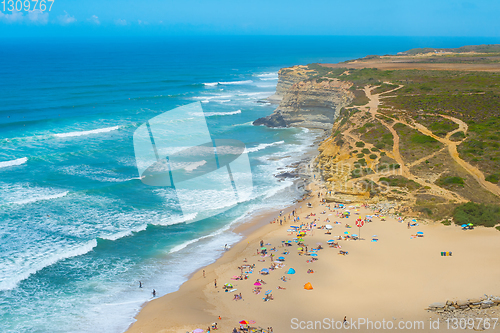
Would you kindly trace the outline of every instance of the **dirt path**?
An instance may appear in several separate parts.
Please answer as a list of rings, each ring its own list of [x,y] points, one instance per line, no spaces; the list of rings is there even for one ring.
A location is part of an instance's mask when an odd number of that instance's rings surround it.
[[[435,139],[447,146],[450,156],[472,176],[483,188],[492,193],[500,197],[500,187],[492,183],[486,181],[483,173],[477,168],[460,158],[457,150],[457,146],[463,141],[458,141],[456,142],[449,139],[454,132],[464,131],[465,134],[467,130],[467,124],[460,120],[456,118],[449,116],[442,116],[458,124],[459,128],[453,131],[448,133],[444,139],[435,135],[428,129],[424,126],[415,122],[415,127],[418,131]]]
[[[410,172],[410,168],[412,164],[407,165],[404,161],[400,153],[400,138],[393,126],[399,122],[412,127],[414,127],[401,121],[396,121],[391,125],[387,124],[384,120],[377,118],[380,122],[383,125],[390,131],[393,136],[393,141],[394,141],[392,153],[395,160],[400,166],[401,175],[406,178],[414,181],[424,187],[428,187],[431,194],[443,197],[449,200],[455,200],[459,202],[466,202],[466,199],[456,193],[449,191],[418,177]],[[365,107],[375,118],[378,113],[378,107],[380,104],[380,94],[372,94],[371,91],[373,87],[367,86],[363,89],[370,102]],[[404,85],[399,85],[401,86],[383,93],[386,94],[401,88]],[[433,156],[435,154],[430,154],[421,160],[425,160]]]

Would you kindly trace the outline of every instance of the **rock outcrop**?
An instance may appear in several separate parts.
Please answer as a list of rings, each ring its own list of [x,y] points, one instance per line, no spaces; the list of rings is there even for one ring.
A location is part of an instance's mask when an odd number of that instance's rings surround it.
[[[341,108],[350,104],[354,96],[349,89],[352,84],[335,79],[314,79],[297,82],[291,85],[285,92],[278,108],[269,116],[258,119],[252,124],[257,125],[265,125],[271,127],[298,127],[315,128],[331,130],[334,122],[338,116]],[[280,89],[280,93],[286,88],[286,84],[283,84]]]
[[[316,72],[307,68],[307,66],[298,65],[288,68],[283,68],[279,70],[278,74],[279,76],[275,94],[267,98],[268,102],[279,104],[285,94],[292,85],[298,82],[303,81],[308,79],[311,74],[316,74]]]

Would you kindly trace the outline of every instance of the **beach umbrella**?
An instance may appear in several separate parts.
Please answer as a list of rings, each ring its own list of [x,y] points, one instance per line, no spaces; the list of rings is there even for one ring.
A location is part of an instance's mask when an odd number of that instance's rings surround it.
[[[371,236],[375,238],[378,236],[376,235]]]
[[[467,227],[467,224],[462,224],[461,227],[463,228]]]
[[[328,240],[327,243],[332,243],[336,241],[333,240]]]
[[[296,230],[292,229],[288,229],[287,232],[293,232]]]
[[[253,320],[251,320],[247,322],[249,322],[249,324],[253,324],[257,323]]]
[[[281,256],[281,257],[278,258],[278,260],[285,260],[285,258]]]
[[[312,253],[311,255],[310,253],[310,256],[314,256],[314,257],[318,255],[316,253]]]
[[[300,251],[304,249],[302,247],[298,247],[300,248],[298,248],[296,249]]]
[[[269,272],[269,269],[268,268],[264,268],[260,271],[263,272]]]
[[[416,219],[412,219],[412,222],[417,222],[417,220]]]
[[[289,268],[288,272],[286,273],[289,274],[295,274],[295,270],[293,268]]]
[[[296,226],[290,226],[290,228],[296,228],[296,229],[300,227]]]
[[[327,229],[332,229],[333,228],[332,225],[327,224],[325,227]]]
[[[352,234],[353,237],[358,237],[358,235],[356,234]]]
[[[198,328],[192,331],[194,333],[202,333],[205,331],[202,329]]]
[[[469,223],[468,226],[473,226],[473,223]]]
[[[345,231],[344,234],[346,234],[346,235],[350,233],[347,231]]]
[[[261,247],[261,250],[267,250],[267,248],[265,247]]]
[[[304,289],[308,290],[312,290],[313,288],[311,283],[309,282],[304,285]]]
[[[225,286],[227,287],[231,287],[232,288],[233,287],[232,284],[228,283],[226,283]]]
[[[239,322],[239,324],[243,325],[247,325],[250,323],[248,321],[244,320],[243,320]]]
[[[416,233],[419,235],[423,235],[424,233],[420,231]]]
[[[257,286],[261,286],[261,283],[259,282],[255,282],[254,285]]]
[[[302,238],[300,238],[296,241],[301,242],[305,240]]]
[[[272,291],[273,290],[269,290],[267,291],[266,291],[265,295],[267,295],[271,293]]]

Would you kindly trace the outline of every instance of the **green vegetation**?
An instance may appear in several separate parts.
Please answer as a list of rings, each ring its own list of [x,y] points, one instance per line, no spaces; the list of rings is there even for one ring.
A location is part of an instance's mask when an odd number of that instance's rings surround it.
[[[456,207],[453,213],[454,222],[459,225],[471,223],[475,225],[482,225],[486,227],[493,227],[500,223],[500,205],[492,205],[478,204],[473,202],[469,202]]]
[[[447,226],[450,226],[451,225],[451,221],[447,219],[441,222],[441,223]]]
[[[375,154],[370,154],[369,157],[371,159],[376,159],[377,157],[377,155]]]
[[[351,171],[351,177],[353,178],[357,178],[374,173],[372,169],[368,168],[363,168],[359,167]]]
[[[376,88],[372,90],[372,94],[379,94],[388,91],[392,90],[398,87],[398,85],[383,83],[381,85]]]
[[[368,98],[363,90],[357,89],[353,89],[355,90],[350,90],[353,92],[354,96],[354,98],[350,106],[360,106],[365,105],[369,102],[369,98]]]
[[[460,141],[464,139],[465,137],[465,135],[463,131],[458,131],[460,132],[457,132],[450,136],[450,139],[453,141]]]
[[[413,134],[411,137],[411,142],[417,144],[422,144],[422,145],[439,142],[437,140],[429,136],[420,134]]]
[[[464,185],[464,179],[460,177],[454,176],[441,176],[436,182],[438,185],[446,188],[451,186],[456,185],[463,187]]]
[[[390,164],[385,163],[381,163],[377,165],[377,172],[387,171],[399,169],[400,167],[400,165],[396,163]]]
[[[370,150],[366,148],[365,148],[361,151],[365,154],[369,154],[370,152]]]
[[[365,143],[361,141],[359,141],[355,143],[356,147],[360,148],[365,147]]]
[[[500,173],[494,173],[496,174],[491,174],[486,177],[485,178],[486,181],[496,184],[500,181]]]
[[[420,184],[419,184],[412,180],[410,180],[405,177],[397,175],[391,175],[393,176],[379,178],[379,182],[383,182],[387,183],[388,186],[395,187],[405,187],[409,190],[412,191],[417,189],[421,187]]]

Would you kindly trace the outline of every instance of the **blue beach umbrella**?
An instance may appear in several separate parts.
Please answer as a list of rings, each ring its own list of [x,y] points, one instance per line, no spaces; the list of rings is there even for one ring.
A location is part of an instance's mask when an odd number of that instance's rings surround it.
[[[352,234],[353,237],[358,237],[358,235],[356,234]]]
[[[268,268],[264,268],[260,271],[263,272],[269,272],[269,269]]]
[[[419,235],[423,235],[424,233],[420,231],[416,233]]]
[[[278,258],[278,260],[285,260],[285,258],[281,256],[281,257]]]
[[[295,270],[293,268],[289,268],[288,272],[286,273],[289,274],[295,274]]]
[[[332,243],[336,241],[333,240],[328,240],[327,243]]]
[[[461,227],[463,228],[467,227],[467,224],[462,224]]]
[[[267,291],[266,291],[265,295],[267,295],[271,293],[272,291],[273,290],[269,290]]]
[[[312,254],[309,255],[311,256],[317,256],[317,254],[316,253],[312,253]]]

